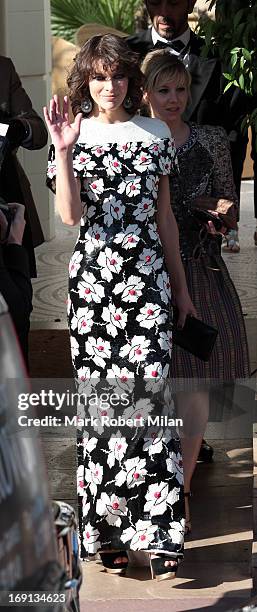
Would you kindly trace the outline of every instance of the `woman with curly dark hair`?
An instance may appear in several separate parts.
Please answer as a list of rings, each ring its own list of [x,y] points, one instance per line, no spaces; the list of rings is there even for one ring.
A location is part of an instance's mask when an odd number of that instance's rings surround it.
[[[179,561],[183,555],[183,475],[181,465],[180,443],[176,430],[155,425],[151,428],[144,426],[149,412],[168,415],[161,402],[163,381],[168,375],[171,344],[170,293],[170,275],[182,326],[187,315],[195,312],[187,291],[182,263],[179,256],[178,234],[170,204],[168,176],[175,164],[174,147],[169,131],[163,122],[136,115],[142,96],[142,76],[136,58],[123,39],[112,35],[94,37],[85,44],[77,56],[68,81],[75,120],[70,125],[68,113],[68,99],[64,99],[62,111],[57,96],[51,100],[49,109],[44,109],[46,122],[52,137],[48,171],[48,185],[56,188],[56,203],[64,223],[74,225],[80,222],[80,233],[70,262],[68,313],[73,364],[78,391],[89,397],[93,388],[97,400],[94,412],[95,421],[89,423],[86,432],[86,415],[93,416],[92,405],[80,406],[79,424],[82,430],[78,443],[78,479],[81,556],[85,557],[100,552],[103,565],[109,572],[124,573],[128,562],[126,550],[150,552],[152,575],[161,578],[174,577]]]

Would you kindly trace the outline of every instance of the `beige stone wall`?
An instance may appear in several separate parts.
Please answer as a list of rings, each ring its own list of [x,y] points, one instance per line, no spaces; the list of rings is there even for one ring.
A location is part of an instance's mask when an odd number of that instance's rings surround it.
[[[11,57],[24,86],[33,103],[34,108],[42,117],[42,108],[49,100],[51,88],[51,67],[50,0],[0,0],[0,28],[1,54]],[[47,161],[47,146],[41,151],[30,151],[20,148],[19,156],[22,164],[31,182],[33,194],[45,236],[47,240],[54,236],[54,209],[48,191],[45,186],[45,172]]]

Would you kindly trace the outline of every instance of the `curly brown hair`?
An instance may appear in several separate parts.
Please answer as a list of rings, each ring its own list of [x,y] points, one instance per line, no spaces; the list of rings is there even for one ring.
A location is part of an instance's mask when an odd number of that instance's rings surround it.
[[[111,73],[117,70],[121,70],[128,79],[128,90],[127,95],[131,100],[131,106],[128,113],[135,114],[140,107],[143,91],[143,84],[144,78],[139,65],[139,59],[138,54],[132,52],[124,39],[116,35],[110,34],[104,35],[96,35],[87,41],[76,56],[74,60],[74,64],[68,77],[67,82],[70,91],[69,96],[74,117],[82,111],[81,106],[82,101],[86,98],[90,98],[89,87],[90,78],[92,78],[100,61],[104,71]]]

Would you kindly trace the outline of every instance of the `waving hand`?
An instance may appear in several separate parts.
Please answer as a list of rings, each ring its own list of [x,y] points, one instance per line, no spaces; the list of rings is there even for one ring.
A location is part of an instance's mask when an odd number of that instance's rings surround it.
[[[82,117],[82,113],[80,113],[76,116],[73,124],[70,123],[69,116],[69,104],[67,95],[64,97],[62,111],[61,109],[59,97],[55,94],[50,101],[49,108],[45,107],[43,109],[45,120],[47,126],[56,150],[60,152],[66,150],[71,149],[74,145],[78,138],[80,130],[80,126]]]

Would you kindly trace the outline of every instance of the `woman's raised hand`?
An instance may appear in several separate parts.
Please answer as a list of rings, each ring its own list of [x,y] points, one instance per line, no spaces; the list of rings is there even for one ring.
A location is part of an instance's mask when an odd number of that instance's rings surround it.
[[[47,126],[56,150],[57,151],[61,152],[72,148],[77,140],[80,132],[80,126],[82,117],[82,113],[77,114],[73,123],[71,125],[69,118],[69,104],[67,95],[64,97],[62,110],[61,111],[60,100],[58,96],[54,95],[50,101],[49,108],[45,107],[43,109],[45,120]]]

